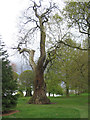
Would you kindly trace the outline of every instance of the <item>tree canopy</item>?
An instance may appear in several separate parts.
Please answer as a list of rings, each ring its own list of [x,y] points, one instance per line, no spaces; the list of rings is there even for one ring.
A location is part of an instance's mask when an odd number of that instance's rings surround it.
[[[68,23],[69,27],[74,26],[78,26],[79,32],[87,35],[89,40],[90,35],[90,13],[89,15],[90,9],[90,1],[88,2],[80,2],[76,1],[78,2],[66,2],[66,5],[64,10],[65,12],[65,16],[68,20]],[[88,39],[88,45],[90,49],[90,43]]]
[[[63,83],[65,87],[64,88],[66,92],[66,95],[69,96],[69,90],[74,90],[78,92],[76,93],[80,93],[79,94],[88,90],[87,87],[88,89],[88,52],[86,51],[79,50],[68,47],[64,47],[62,46],[59,51],[59,48],[58,51],[56,53],[56,58],[52,61],[50,66],[47,66],[50,68],[46,70],[48,71],[47,72],[49,71],[47,70],[52,71],[54,72],[52,73],[51,74],[51,87],[53,83],[53,87],[55,83],[59,83],[57,84]],[[49,79],[47,82],[48,83],[49,82],[50,78]],[[73,43],[71,44],[77,44],[75,43],[71,42]],[[52,87],[49,88],[52,89]],[[48,78],[48,73],[47,76]],[[59,77],[56,77],[57,76]]]

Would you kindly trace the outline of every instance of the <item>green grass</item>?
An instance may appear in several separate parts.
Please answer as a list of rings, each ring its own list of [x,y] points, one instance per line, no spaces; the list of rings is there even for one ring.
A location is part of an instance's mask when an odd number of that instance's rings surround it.
[[[12,115],[2,117],[5,118],[88,118],[88,96],[84,95],[86,96],[79,96],[63,97],[50,97],[50,99],[52,103],[56,103],[56,104],[40,105],[31,104],[27,104],[27,101],[30,99],[27,97],[23,97],[18,99],[18,103],[16,108],[14,109],[19,110],[19,112]]]

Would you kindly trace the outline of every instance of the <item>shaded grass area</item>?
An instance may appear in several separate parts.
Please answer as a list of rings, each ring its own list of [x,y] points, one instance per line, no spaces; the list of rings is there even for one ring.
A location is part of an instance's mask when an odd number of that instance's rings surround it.
[[[27,97],[23,97],[18,99],[18,103],[16,108],[14,109],[19,110],[19,112],[8,116],[3,116],[3,118],[88,118],[88,96],[84,95],[86,96],[79,96],[63,97],[50,97],[51,102],[56,104],[41,105],[29,104],[27,104],[27,101],[31,98]]]

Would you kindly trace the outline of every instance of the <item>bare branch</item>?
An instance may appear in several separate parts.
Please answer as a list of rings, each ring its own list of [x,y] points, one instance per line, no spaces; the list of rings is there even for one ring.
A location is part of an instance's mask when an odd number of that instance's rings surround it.
[[[29,52],[31,51],[29,49],[25,48],[24,48],[19,51],[20,53],[20,54],[24,52],[30,53]]]
[[[85,34],[89,35],[88,34],[90,35],[88,32],[81,31],[80,24],[79,26],[79,32]]]
[[[44,19],[42,23],[42,24],[46,22],[48,22],[49,16],[49,15],[52,11],[53,8],[57,8],[56,7],[54,3],[52,7],[51,2],[49,8],[47,8],[45,12],[41,15],[41,18]]]
[[[34,50],[30,50],[29,55],[30,55],[29,60],[29,62],[33,70],[35,71],[36,67],[36,65],[34,61],[34,55],[35,51]]]
[[[45,20],[41,23],[44,24],[46,22],[48,22],[48,19],[45,15]]]
[[[24,38],[21,39],[24,40],[28,37],[29,32],[31,34],[37,29],[37,25],[36,27],[34,27],[29,30],[28,31],[24,37]]]
[[[86,50],[87,51],[89,49],[84,49],[77,46],[75,46],[68,44],[63,41],[59,41],[58,44],[62,44],[69,47],[74,48],[81,50]],[[59,46],[56,46],[57,49]]]
[[[32,50],[25,48],[21,49],[20,46],[20,45],[24,43],[19,42],[21,43],[19,43],[17,48],[11,48],[13,49],[17,49],[18,50],[20,54],[25,52],[29,54],[29,63],[33,70],[35,71],[36,67],[36,65],[34,61],[34,55],[35,51],[33,50]]]
[[[36,67],[36,65],[34,61],[34,52],[36,51],[32,50],[25,48],[24,48],[20,50],[20,54],[24,52],[27,52],[29,55],[29,62],[33,70],[35,71]]]
[[[49,59],[46,59],[45,64],[44,62],[43,69],[45,70],[50,61]]]
[[[40,17],[37,12],[37,8],[39,7],[41,6],[39,6],[33,1],[34,4],[33,9],[37,18],[39,18]]]
[[[35,22],[36,23],[36,27],[39,27],[40,28],[39,24],[38,26],[38,21],[34,19],[33,19],[30,17],[25,16],[28,20],[23,24],[26,24],[30,22]]]
[[[42,18],[46,16],[46,15],[51,13],[53,8],[57,8],[56,7],[54,3],[53,6],[51,4],[51,2],[49,8],[47,8],[45,12],[41,15]]]
[[[52,59],[53,61],[56,57],[56,49],[51,50],[53,51],[49,51],[48,50],[47,55],[48,56],[43,66],[44,71],[45,70],[47,66],[51,61],[52,63]]]

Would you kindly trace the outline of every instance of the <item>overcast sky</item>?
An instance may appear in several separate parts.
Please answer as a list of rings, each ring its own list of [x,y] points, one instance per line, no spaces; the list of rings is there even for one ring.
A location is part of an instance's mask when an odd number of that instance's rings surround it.
[[[18,24],[19,18],[24,10],[26,7],[27,9],[28,3],[29,0],[0,0],[0,34],[2,37],[2,39],[5,43],[8,49],[9,48],[10,48],[13,43],[16,43],[14,42],[18,40],[15,40],[18,38],[16,38],[18,31]],[[20,55],[15,56],[17,55],[13,56],[10,56],[9,60],[10,58],[11,62],[17,63],[15,64],[18,64],[21,60],[16,58],[20,57],[18,56]],[[9,49],[8,50],[9,54],[12,55],[13,55],[13,50]],[[20,66],[17,66],[17,68],[18,70]]]
[[[0,33],[2,36],[2,37],[6,44],[9,44],[7,45],[11,44],[12,39],[13,41],[13,35],[14,37],[16,33],[17,35],[17,30],[18,26],[17,28],[18,19],[21,14],[22,11],[26,8],[28,4],[28,0],[0,0]]]

